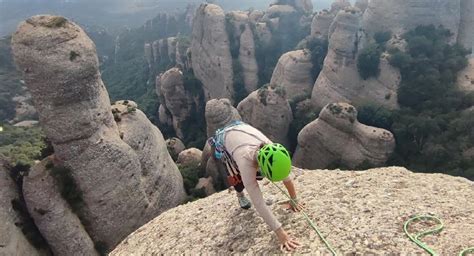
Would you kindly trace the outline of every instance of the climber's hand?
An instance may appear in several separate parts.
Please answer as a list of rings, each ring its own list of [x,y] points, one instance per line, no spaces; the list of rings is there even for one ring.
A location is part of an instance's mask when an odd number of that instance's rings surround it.
[[[284,203],[285,207],[287,210],[291,210],[295,212],[299,212],[305,209],[305,204],[297,201],[288,201]]]
[[[275,231],[275,233],[276,233],[280,243],[280,250],[284,252],[290,252],[295,250],[302,245],[296,240],[296,239],[289,236],[283,229],[284,228],[280,228]]]

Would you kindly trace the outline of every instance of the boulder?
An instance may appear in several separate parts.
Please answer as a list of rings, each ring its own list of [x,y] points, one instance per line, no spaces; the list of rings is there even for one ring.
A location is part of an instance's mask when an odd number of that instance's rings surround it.
[[[307,50],[298,50],[286,53],[281,56],[274,70],[270,83],[273,84],[284,87],[289,100],[305,96],[310,97],[314,83],[312,72],[313,65],[311,61],[311,53]]]
[[[473,16],[474,10],[474,0],[461,0],[461,17],[457,42],[462,45],[467,49],[470,49],[474,51],[474,14]]]
[[[20,24],[12,39],[13,53],[16,63],[22,72],[39,114],[40,123],[46,135],[54,147],[58,161],[65,167],[71,170],[71,176],[77,184],[83,197],[84,205],[79,211],[82,223],[93,241],[108,249],[112,248],[128,234],[158,214],[181,203],[185,196],[182,180],[179,171],[166,150],[165,143],[160,131],[146,118],[144,114],[133,106],[124,102],[112,112],[108,94],[100,77],[99,64],[94,44],[80,27],[61,16],[35,16]]]
[[[48,254],[35,248],[28,240],[21,229],[22,223],[20,214],[13,208],[13,203],[20,201],[19,189],[9,174],[10,170],[6,160],[0,154],[0,255],[29,255],[33,256],[40,255],[46,255]]]
[[[268,46],[271,42],[272,37],[272,33],[270,27],[265,23],[259,22],[255,24],[256,36],[257,39],[262,42],[264,46]]]
[[[234,121],[241,120],[241,117],[237,109],[233,107],[229,99],[215,99],[211,100],[206,103],[205,112],[205,117],[207,125],[207,137],[214,136],[216,130],[230,124]]]
[[[373,77],[363,80],[360,76],[357,67],[357,59],[361,35],[360,28],[361,13],[353,9],[347,9],[339,12],[330,28],[328,53],[324,61],[323,68],[314,85],[311,98],[315,107],[321,108],[330,103],[335,102],[347,102],[357,106],[370,102],[383,106],[389,109],[398,109],[397,94],[398,87],[401,81],[401,76],[399,70],[391,66],[388,62],[387,55],[382,55],[380,65],[380,73],[378,77]]]
[[[178,138],[169,138],[171,139],[167,139],[166,142],[167,149],[172,157],[173,159],[177,159],[180,153],[184,150],[185,150],[185,146],[183,142]]]
[[[298,145],[293,158],[293,164],[298,167],[310,169],[323,168],[323,169],[335,164],[338,164],[352,168],[368,163],[374,166],[380,166],[384,164],[395,149],[395,140],[393,135],[388,131],[383,129],[367,126],[358,122],[356,108],[346,103],[330,103],[320,113],[319,118],[309,124],[302,129],[298,136]]]
[[[201,162],[202,156],[202,151],[196,148],[189,148],[179,153],[177,161],[178,164],[183,167],[199,167]]]
[[[94,243],[79,218],[73,210],[68,202],[62,197],[59,182],[64,183],[62,186],[69,186],[68,189],[72,190],[71,184],[65,183],[70,174],[70,171],[66,169],[54,169],[53,165],[50,159],[46,159],[34,166],[29,173],[24,179],[23,184],[23,192],[28,210],[36,225],[47,241],[54,255],[100,255],[94,247]],[[77,193],[75,196],[81,192],[73,191],[69,194]]]
[[[401,34],[406,31],[414,28],[420,25],[435,25],[436,27],[441,25],[445,28],[449,29],[453,34],[453,42],[457,37],[461,17],[460,0],[441,0],[433,2],[432,0],[408,0],[404,1],[394,0],[371,0],[364,15],[362,23],[365,31],[370,36],[377,32],[391,31],[394,34]],[[472,12],[468,15],[472,18]]]
[[[327,40],[329,35],[329,29],[335,17],[335,14],[327,11],[328,10],[323,10],[316,14],[313,19],[311,26],[311,37],[325,39]]]
[[[445,229],[434,236],[428,236],[423,239],[440,255],[458,255],[461,249],[472,245],[474,238],[474,220],[471,215],[474,210],[474,183],[464,178],[440,174],[413,173],[402,167],[387,167],[361,171],[297,170],[300,174],[294,181],[300,198],[305,204],[305,210],[323,235],[332,246],[338,255],[389,255],[394,253],[402,255],[421,255],[426,253],[408,238],[403,231],[403,225],[411,216],[427,213],[439,216],[445,224]],[[161,215],[132,234],[109,255],[116,256],[166,254],[200,254],[205,251],[220,255],[234,254],[257,255],[282,255],[276,237],[269,231],[268,227],[254,210],[239,210],[235,196],[223,191],[213,195],[173,209]],[[327,248],[301,214],[288,214],[279,202],[269,206],[270,210],[286,229],[293,233],[302,245],[295,253],[299,255],[332,255]],[[288,200],[274,185],[260,186],[265,198],[274,197],[275,201],[282,202]],[[415,231],[425,231],[430,224],[420,224]]]
[[[284,88],[277,86],[271,86],[267,85],[256,91],[252,92],[249,96],[239,103],[237,109],[242,117],[243,121],[253,126],[261,131],[271,140],[282,144],[289,147],[289,142],[288,133],[290,125],[293,120],[292,110],[288,102]]]
[[[265,14],[265,12],[260,10],[254,10],[249,13],[249,20],[254,24],[255,24],[261,20],[261,19]]]
[[[229,37],[226,32],[224,11],[218,6],[213,4],[201,4],[197,11],[193,21],[192,40],[191,44],[192,54],[192,65],[195,75],[203,84],[204,96],[206,101],[211,99],[224,97],[232,99],[234,94],[233,83],[233,76],[232,59],[230,51]]]

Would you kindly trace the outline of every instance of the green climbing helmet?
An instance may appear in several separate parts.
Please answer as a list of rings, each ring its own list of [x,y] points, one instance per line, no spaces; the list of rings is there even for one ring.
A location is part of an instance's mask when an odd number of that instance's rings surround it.
[[[290,174],[291,168],[291,159],[289,154],[285,147],[280,144],[276,143],[267,144],[259,150],[257,158],[259,166],[263,175],[270,180],[275,182],[284,180]]]

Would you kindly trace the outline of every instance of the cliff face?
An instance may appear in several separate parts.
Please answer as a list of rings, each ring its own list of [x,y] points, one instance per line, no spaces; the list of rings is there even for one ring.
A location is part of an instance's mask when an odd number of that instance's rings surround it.
[[[30,255],[34,256],[39,255],[48,255],[33,247],[22,232],[20,227],[25,224],[22,223],[20,215],[14,210],[13,205],[15,201],[19,202],[20,196],[17,186],[9,174],[9,170],[5,166],[6,162],[0,154],[0,255]]]
[[[474,220],[472,216],[474,209],[474,183],[465,179],[438,174],[415,174],[403,168],[390,167],[359,172],[334,170],[295,171],[298,175],[295,179],[295,184],[300,200],[306,203],[306,212],[314,221],[326,238],[340,255],[385,255],[390,254],[413,255],[421,255],[425,252],[407,238],[402,229],[404,222],[414,215],[428,213],[436,214],[445,222],[445,228],[440,234],[423,238],[439,255],[456,255],[474,242]],[[225,191],[173,209],[161,215],[136,231],[121,243],[110,255],[114,256],[123,255],[182,254],[280,254],[277,238],[272,234],[253,208],[246,210],[239,209],[235,196]],[[264,196],[269,203],[272,211],[287,230],[301,242],[303,246],[295,253],[313,255],[329,255],[329,252],[317,235],[309,226],[301,214],[285,211],[280,203],[287,200],[276,188],[270,184],[261,186]],[[426,226],[417,231],[426,230]]]
[[[323,69],[316,81],[313,89],[311,98],[314,105],[321,108],[330,103],[337,102],[348,102],[357,105],[366,102],[372,102],[391,109],[398,108],[397,95],[397,91],[401,78],[399,71],[391,66],[386,59],[382,57],[380,65],[380,73],[378,77],[365,80],[361,78],[357,69],[357,58],[362,36],[363,36],[360,23],[361,19],[361,13],[356,10],[347,9],[339,12],[331,26],[329,33],[329,44],[328,53],[324,61]]]
[[[136,109],[136,105],[128,102],[122,102],[112,110],[108,94],[100,76],[98,60],[94,44],[80,27],[64,18],[55,16],[34,16],[21,24],[13,37],[13,51],[16,62],[23,75],[39,114],[41,126],[55,149],[55,155],[60,164],[70,169],[73,178],[82,194],[84,205],[80,210],[82,223],[93,241],[110,248],[135,229],[166,209],[180,204],[185,196],[181,175],[167,152],[164,140],[159,130],[153,126],[141,111]],[[60,243],[70,243],[62,239]],[[46,228],[41,232],[50,232]]]
[[[430,0],[407,0],[403,1],[395,0],[371,0],[364,15],[363,22],[363,27],[368,34],[372,35],[376,32],[391,31],[396,34],[412,29],[419,25],[428,25],[432,24],[436,26],[441,25],[448,29],[454,34],[453,38],[455,41],[459,29],[461,9],[460,0],[442,0],[434,2]]]
[[[191,49],[192,53],[192,65],[196,77],[202,82],[206,101],[210,99],[225,97],[226,98],[232,99],[234,94],[233,85],[233,76],[232,59],[230,51],[229,37],[226,31],[225,24],[225,16],[224,12],[219,6],[211,4],[203,4],[197,9],[193,24]]]
[[[472,49],[474,46],[474,0],[461,0],[461,19],[459,28],[458,39],[458,43],[462,45],[468,49]]]

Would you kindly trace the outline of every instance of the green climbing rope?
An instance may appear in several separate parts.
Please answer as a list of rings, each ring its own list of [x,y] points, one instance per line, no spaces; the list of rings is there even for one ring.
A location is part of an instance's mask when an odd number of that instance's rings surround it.
[[[309,224],[316,232],[320,238],[331,252],[333,256],[336,256],[337,254],[330,244],[329,243],[324,237],[312,220],[309,217],[303,210],[300,211],[306,219]],[[289,199],[291,203],[296,204],[298,203],[292,199],[286,192],[277,185],[276,184],[272,182],[272,184],[276,187]]]
[[[444,225],[441,219],[435,216],[429,215],[420,215],[411,218],[405,222],[404,227],[404,231],[409,238],[413,242],[433,256],[439,255],[432,249],[427,245],[420,240],[422,238],[425,236],[438,233],[442,231],[444,227]],[[430,220],[436,222],[437,225],[433,228],[416,234],[411,234],[408,230],[409,225],[414,222],[419,220],[422,221],[428,221]],[[468,253],[474,253],[474,247],[463,250],[458,256],[464,256]]]
[[[422,237],[440,232],[443,228],[444,226],[441,220],[438,218],[434,216],[426,215],[420,215],[409,219],[404,225],[404,232],[406,233],[410,240],[417,244],[420,247],[426,251],[431,255],[434,256],[438,254],[419,239],[423,238]],[[408,226],[413,222],[418,220],[425,221],[431,220],[436,221],[438,225],[432,229],[418,233],[419,234],[411,234],[408,230]]]

